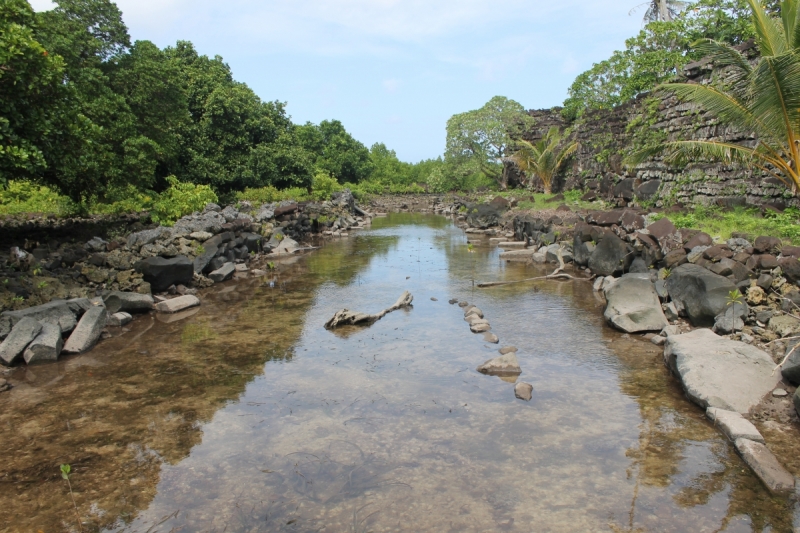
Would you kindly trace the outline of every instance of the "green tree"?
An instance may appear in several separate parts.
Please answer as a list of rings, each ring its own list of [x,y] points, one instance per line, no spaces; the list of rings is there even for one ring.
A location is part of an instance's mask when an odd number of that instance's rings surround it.
[[[552,190],[553,179],[567,158],[576,151],[579,145],[575,142],[571,143],[559,150],[559,146],[562,142],[563,136],[556,126],[550,128],[540,140],[532,143],[524,140],[515,141],[516,150],[510,158],[528,178],[528,187],[532,189],[534,176],[538,177],[542,184],[545,193],[550,194]]]
[[[761,55],[753,67],[743,54],[726,43],[712,40],[697,42],[697,49],[721,67],[727,69],[724,84],[706,85],[691,83],[672,83],[661,86],[684,100],[698,104],[712,115],[742,131],[754,133],[758,143],[751,147],[717,140],[675,141],[640,151],[629,157],[628,164],[635,165],[658,153],[664,153],[665,162],[678,165],[701,159],[719,160],[728,164],[739,163],[759,169],[785,183],[796,196],[800,189],[800,94],[800,0],[783,0],[780,5],[780,17],[772,17],[758,0],[749,0],[757,45]]]
[[[447,123],[447,136],[445,158],[446,162],[451,165],[454,172],[463,176],[480,173],[500,185],[501,189],[506,189],[508,183],[503,161],[508,155],[508,149],[514,139],[519,139],[522,135],[534,122],[520,103],[501,96],[495,96],[481,108],[452,116]]]
[[[415,182],[410,172],[412,165],[400,161],[397,156],[395,151],[387,148],[385,144],[381,143],[375,143],[370,149],[370,158],[373,168],[370,179],[377,182],[405,185],[409,185]]]
[[[708,38],[732,44],[739,44],[754,36],[746,0],[698,0],[670,21],[652,21],[636,36],[627,40],[625,49],[614,52],[610,58],[593,65],[589,70],[580,74],[569,88],[569,96],[564,103],[563,115],[570,120],[580,117],[588,110],[610,109],[653,89],[659,84],[676,76],[686,64],[701,57],[701,53],[690,45],[699,39]]]
[[[370,178],[374,169],[369,150],[365,146],[350,135],[339,120],[326,120],[317,125],[310,123],[297,127],[297,134],[303,147],[315,156],[314,164],[317,168],[326,172],[341,183],[358,183]]]
[[[0,187],[15,178],[35,178],[48,166],[45,154],[47,147],[46,138],[50,136],[52,129],[58,126],[58,102],[62,88],[63,61],[60,57],[49,52],[35,37],[36,23],[35,14],[26,0],[6,0],[0,3]]]

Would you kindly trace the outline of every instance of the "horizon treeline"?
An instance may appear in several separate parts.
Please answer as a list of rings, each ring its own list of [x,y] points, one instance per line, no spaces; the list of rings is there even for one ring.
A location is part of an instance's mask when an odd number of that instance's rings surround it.
[[[54,10],[35,13],[27,0],[1,0],[0,5],[0,188],[14,180],[28,180],[53,188],[77,202],[112,201],[135,191],[163,191],[170,186],[169,176],[196,185],[207,185],[222,196],[253,187],[310,188],[316,175],[323,173],[340,183],[385,182],[410,184],[426,180],[419,174],[436,162],[401,163],[394,152],[379,142],[370,149],[354,138],[337,119],[296,125],[287,114],[284,101],[263,101],[246,84],[235,80],[230,68],[220,56],[200,55],[189,40],[161,49],[147,39],[132,42],[118,7],[109,0],[57,0]]]

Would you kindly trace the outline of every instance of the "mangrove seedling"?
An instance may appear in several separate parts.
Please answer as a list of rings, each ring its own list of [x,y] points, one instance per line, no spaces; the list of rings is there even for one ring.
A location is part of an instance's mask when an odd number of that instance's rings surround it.
[[[80,531],[82,531],[82,525],[72,489],[70,480],[71,466],[68,464],[61,464],[60,469],[62,478],[67,481],[70,494],[74,508]]]
[[[474,246],[472,243],[468,243],[467,245],[467,249],[469,253],[473,253],[474,251]]]
[[[274,262],[268,262],[266,265],[269,270],[274,270],[276,266]]]
[[[49,284],[45,281],[42,281],[37,284],[38,289],[41,290],[47,287],[48,285]]]
[[[738,289],[736,289],[729,292],[727,299],[727,305],[732,305],[733,307],[731,331],[735,332],[736,306],[737,303],[743,304],[743,296]]]

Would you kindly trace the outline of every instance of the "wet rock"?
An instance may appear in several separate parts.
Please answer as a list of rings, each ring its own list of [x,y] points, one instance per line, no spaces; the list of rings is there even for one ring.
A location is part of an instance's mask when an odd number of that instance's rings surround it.
[[[82,353],[91,349],[99,339],[101,333],[107,322],[107,318],[108,314],[106,309],[100,306],[96,306],[85,313],[64,345],[63,350],[66,353]]]
[[[179,297],[161,302],[155,305],[156,311],[163,313],[176,313],[194,307],[199,306],[201,302],[195,295],[185,295]]]
[[[499,349],[499,353],[503,355],[510,353],[514,353],[518,351],[518,349],[514,346],[510,346],[506,347],[503,347]]]
[[[745,413],[760,402],[761,398],[773,390],[780,381],[780,375],[773,375],[774,362],[768,354],[750,345],[718,336],[708,329],[699,329],[680,335],[671,335],[667,339],[664,355],[666,364],[679,378],[687,395],[691,400],[705,408],[716,407]]]
[[[538,251],[534,248],[527,248],[529,249],[507,251],[500,254],[500,259],[505,260],[509,262],[528,262]]]
[[[666,319],[671,322],[672,321],[678,320],[679,316],[678,310],[673,302],[671,302],[662,305],[662,310],[664,313]]]
[[[465,317],[467,317],[471,315],[475,315],[479,317],[480,318],[484,318],[484,315],[481,309],[475,306],[473,306],[465,309]]]
[[[731,441],[735,441],[740,438],[743,438],[763,443],[764,438],[753,424],[737,412],[713,407],[709,407],[706,411],[706,416],[715,423],[715,426],[719,428]]]
[[[660,300],[650,279],[649,274],[626,274],[605,292],[607,303],[604,316],[610,325],[628,333],[651,331],[660,331],[669,324],[662,310]]]
[[[61,328],[62,332],[67,332],[72,331],[77,323],[76,316],[78,313],[73,311],[68,303],[63,300],[54,300],[49,303],[17,311],[7,311],[0,314],[0,319],[4,318],[9,322],[12,327],[25,317],[32,318],[40,322],[44,322],[56,324]]]
[[[498,344],[499,342],[499,337],[496,335],[490,332],[484,332],[483,337],[484,341],[490,343],[494,344]]]
[[[430,300],[434,302],[437,302],[438,300],[437,298],[433,297],[431,297]]]
[[[484,374],[493,375],[517,375],[521,373],[521,369],[518,362],[515,352],[511,352],[504,355],[490,359],[485,362],[477,368],[477,371]]]
[[[143,274],[143,279],[151,285],[151,289],[155,292],[162,292],[172,285],[179,284],[191,284],[194,274],[194,266],[192,261],[183,255],[172,258],[154,257],[148,258],[136,264],[136,270]]]
[[[451,305],[457,304],[458,303],[458,299],[451,299],[447,302]]]
[[[533,388],[531,384],[523,382],[520,382],[515,385],[514,390],[516,398],[526,401],[531,401]]]
[[[25,350],[23,356],[26,363],[30,365],[39,363],[52,362],[57,360],[62,350],[63,346],[62,332],[58,325],[45,323],[39,333]]]
[[[38,336],[43,327],[39,321],[31,317],[24,317],[15,324],[12,330],[0,346],[0,364],[8,366],[12,365],[20,359],[28,345]]]
[[[666,337],[659,335],[654,335],[650,340],[652,344],[659,346],[663,346],[666,342]]]
[[[111,314],[108,318],[107,326],[114,327],[121,327],[131,322],[133,319],[132,315],[126,312],[118,312]]]
[[[231,262],[227,262],[221,267],[217,269],[210,273],[208,277],[213,281],[217,283],[230,279],[233,275],[235,271],[235,265]]]
[[[460,307],[465,308],[469,305],[468,302],[464,301],[462,301],[458,303],[459,308]]]
[[[628,268],[633,259],[630,246],[613,234],[607,234],[600,242],[597,246],[589,259],[588,264],[589,268],[597,275],[607,276],[622,272]]]
[[[778,398],[784,398],[788,396],[790,394],[784,389],[778,388],[773,391],[772,396]]]
[[[785,470],[775,457],[764,444],[747,439],[741,439],[735,440],[735,446],[737,451],[741,456],[744,461],[767,487],[772,493],[785,493],[793,491],[795,486],[795,480],[793,476]]]
[[[678,267],[672,271],[667,281],[667,289],[669,293],[679,310],[683,309],[694,326],[713,326],[716,317],[726,309],[730,292],[736,290],[736,286],[728,279],[713,273],[697,265],[687,264]]]
[[[154,305],[154,300],[152,296],[148,295],[135,293],[114,291],[105,296],[103,299],[106,309],[112,314],[120,312],[132,313],[145,312],[152,310]]]

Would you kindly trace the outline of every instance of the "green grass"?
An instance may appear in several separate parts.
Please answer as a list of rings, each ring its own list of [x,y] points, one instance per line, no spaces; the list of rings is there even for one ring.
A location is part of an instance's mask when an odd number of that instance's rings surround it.
[[[764,235],[778,237],[796,244],[800,244],[800,210],[791,208],[780,214],[768,212],[762,217],[758,209],[748,208],[739,208],[724,210],[718,208],[698,207],[692,211],[685,213],[658,214],[653,219],[668,218],[679,228],[688,228],[701,230],[713,237],[730,238],[733,232],[749,234],[753,238]]]

